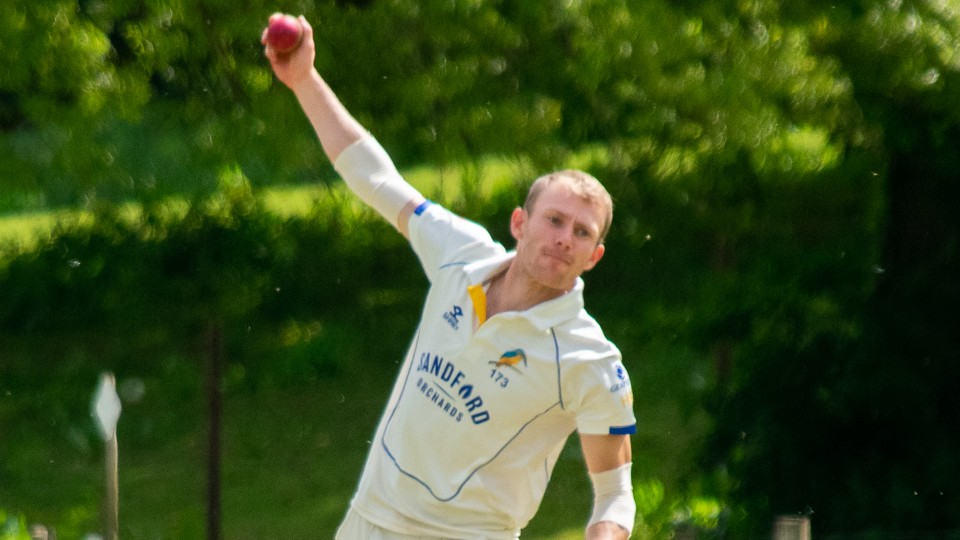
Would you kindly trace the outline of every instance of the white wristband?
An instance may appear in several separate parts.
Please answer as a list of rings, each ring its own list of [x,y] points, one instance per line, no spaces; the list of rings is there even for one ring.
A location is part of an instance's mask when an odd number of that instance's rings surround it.
[[[410,201],[422,199],[422,195],[402,178],[388,154],[373,136],[367,136],[344,149],[336,159],[334,167],[344,180],[347,186],[364,202],[373,208],[398,229],[398,219],[402,210]]]
[[[618,524],[631,533],[635,522],[636,504],[633,495],[631,475],[632,463],[627,463],[613,470],[590,474],[594,492],[594,508],[588,526],[601,521],[608,521]]]

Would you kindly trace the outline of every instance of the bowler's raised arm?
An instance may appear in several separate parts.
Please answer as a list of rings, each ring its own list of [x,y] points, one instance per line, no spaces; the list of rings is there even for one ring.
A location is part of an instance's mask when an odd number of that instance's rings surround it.
[[[333,163],[343,150],[366,136],[367,132],[359,122],[351,115],[315,68],[315,46],[312,25],[301,15],[299,21],[303,28],[303,36],[299,47],[288,53],[280,53],[270,47],[266,40],[267,30],[264,30],[261,40],[265,47],[265,53],[278,79],[293,91],[315,131],[328,158]],[[279,16],[275,14],[271,18]]]
[[[324,151],[351,190],[363,201],[376,210],[406,237],[409,218],[417,207],[425,201],[424,197],[401,177],[390,158],[380,145],[349,112],[315,68],[315,45],[312,25],[301,15],[298,20],[303,29],[303,35],[298,48],[283,54],[269,45],[265,28],[260,41],[265,45],[265,53],[277,78],[293,91],[316,133]],[[283,15],[274,14],[269,21]]]

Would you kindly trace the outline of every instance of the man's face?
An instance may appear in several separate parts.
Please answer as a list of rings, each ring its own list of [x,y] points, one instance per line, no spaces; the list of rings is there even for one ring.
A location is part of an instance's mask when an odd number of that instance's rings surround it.
[[[604,208],[599,204],[588,201],[576,194],[564,182],[555,182],[547,187],[538,198],[530,212],[519,208],[515,210],[511,220],[511,231],[517,242],[517,261],[528,276],[540,286],[565,292],[572,288],[578,276],[594,267],[604,253],[604,247],[599,241],[605,218]]]

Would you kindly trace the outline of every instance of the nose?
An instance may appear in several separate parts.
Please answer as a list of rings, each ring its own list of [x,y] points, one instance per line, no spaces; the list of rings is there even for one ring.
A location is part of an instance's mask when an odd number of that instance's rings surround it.
[[[565,248],[569,248],[572,244],[573,236],[574,235],[572,227],[561,227],[557,232],[556,238],[556,242],[557,246]]]

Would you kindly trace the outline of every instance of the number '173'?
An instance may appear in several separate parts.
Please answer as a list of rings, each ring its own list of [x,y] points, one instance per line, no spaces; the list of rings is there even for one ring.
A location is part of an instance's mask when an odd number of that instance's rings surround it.
[[[509,378],[507,377],[497,369],[491,369],[490,377],[496,383],[503,388],[507,387],[509,383]]]

